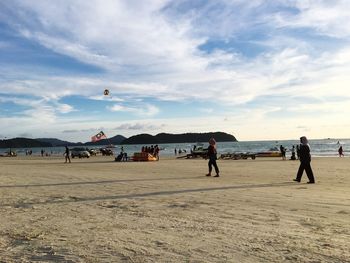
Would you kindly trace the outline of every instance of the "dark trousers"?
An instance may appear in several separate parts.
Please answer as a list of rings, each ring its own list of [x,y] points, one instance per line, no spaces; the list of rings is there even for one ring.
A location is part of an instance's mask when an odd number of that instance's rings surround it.
[[[296,180],[300,181],[302,177],[302,176],[304,169],[310,182],[315,182],[313,172],[311,167],[310,162],[301,162],[299,167]]]
[[[209,169],[209,173],[213,172],[212,171],[212,166],[214,166],[216,173],[217,174],[219,174],[219,169],[216,162],[216,158],[210,158],[208,164]]]

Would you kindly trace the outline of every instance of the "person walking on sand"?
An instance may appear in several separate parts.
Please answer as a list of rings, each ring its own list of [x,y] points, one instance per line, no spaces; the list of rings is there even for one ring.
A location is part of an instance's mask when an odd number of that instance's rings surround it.
[[[292,151],[291,159],[289,160],[296,160],[295,151],[295,147],[293,144],[292,148],[291,152]]]
[[[70,151],[68,147],[69,146],[65,146],[65,154],[64,152],[65,158],[65,162],[66,164],[68,160],[70,164],[71,163],[70,156]]]
[[[300,160],[300,145],[297,145],[296,147],[297,159]]]
[[[280,150],[282,158],[282,160],[286,160],[286,148],[281,145],[280,146]]]
[[[343,150],[342,146],[340,146],[338,150],[339,156],[340,157],[344,157]]]
[[[295,181],[300,183],[301,179],[304,169],[306,173],[309,180],[307,183],[311,184],[315,183],[315,181],[313,173],[311,166],[311,161],[310,146],[309,146],[307,138],[303,135],[300,139],[301,144],[300,145],[300,165],[297,174],[296,179],[292,179]]]
[[[216,174],[214,177],[219,177],[219,169],[216,162],[217,158],[216,142],[214,138],[211,138],[209,141],[208,153],[209,161],[208,163],[209,173],[205,175],[207,176],[211,176],[212,168],[212,166],[214,166]]]

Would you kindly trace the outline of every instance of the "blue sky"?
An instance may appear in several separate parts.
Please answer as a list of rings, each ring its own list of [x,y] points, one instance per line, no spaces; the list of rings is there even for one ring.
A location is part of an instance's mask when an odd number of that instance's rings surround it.
[[[73,0],[50,1],[36,0],[0,0],[0,122],[1,126],[0,139],[22,136],[31,138],[52,137],[73,141],[85,141],[102,129],[110,137],[119,134],[126,136],[142,133],[156,134],[160,132],[174,133],[220,131],[231,133],[241,140],[269,140],[294,139],[304,135],[313,138],[350,138],[350,92],[350,2],[346,0],[323,1],[257,0],[174,1],[158,0],[151,1]],[[111,95],[103,96],[104,89],[109,89]]]

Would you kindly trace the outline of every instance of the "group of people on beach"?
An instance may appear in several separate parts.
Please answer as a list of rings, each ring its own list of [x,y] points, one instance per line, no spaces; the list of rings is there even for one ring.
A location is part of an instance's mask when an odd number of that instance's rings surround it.
[[[300,160],[300,165],[297,172],[296,178],[292,180],[300,183],[304,170],[309,180],[307,183],[314,184],[315,180],[313,172],[311,166],[311,159],[310,146],[308,140],[304,135],[300,139],[300,144],[292,147],[292,154],[291,159],[296,161],[296,159]],[[214,167],[216,173],[213,177],[220,177],[219,168],[216,161],[217,159],[217,150],[216,141],[213,137],[209,140],[208,155],[208,172],[205,176],[212,176],[212,171]],[[142,146],[141,152],[149,153],[157,157],[159,154],[159,145],[154,145],[149,146]],[[65,158],[65,162],[71,162],[70,157],[70,150],[66,145],[64,154]],[[282,159],[285,160],[286,158],[286,149],[281,144],[280,149],[282,155]],[[342,146],[338,148],[339,157],[343,157],[344,155]],[[124,152],[122,148],[122,157],[124,157]],[[296,152],[297,158],[295,155]]]
[[[293,144],[291,151],[291,156],[290,160],[300,160],[300,145],[296,145],[296,148]],[[282,158],[282,160],[286,160],[286,153],[287,149],[281,145],[280,146],[280,150]],[[338,149],[338,153],[339,157],[344,157],[344,152],[343,147],[341,144],[340,147]],[[338,143],[339,145],[339,142]]]
[[[25,152],[26,156],[31,155],[32,155],[33,151],[30,149],[29,151],[28,148]]]
[[[311,166],[311,159],[310,146],[308,140],[304,135],[300,139],[300,145],[297,146],[298,158],[300,161],[300,165],[295,179],[292,179],[297,182],[300,182],[304,171],[305,171],[307,176],[309,180],[307,183],[314,184],[315,180]],[[215,168],[216,175],[213,177],[219,177],[219,169],[216,161],[217,159],[217,155],[216,142],[214,138],[209,139],[208,156],[209,160],[208,165],[209,172],[205,176],[211,176],[213,167]],[[285,158],[285,149],[281,144],[281,153],[283,150],[284,154],[282,154],[282,158]],[[295,152],[294,155],[295,158]]]
[[[47,152],[43,149],[41,149],[40,153],[42,157],[47,156],[51,156],[52,152],[51,150],[51,152]]]
[[[115,159],[115,161],[128,161],[129,159],[128,155],[127,154],[127,153],[122,150],[120,152]]]
[[[290,160],[299,160],[300,158],[300,145],[296,145],[296,148],[293,144],[291,150],[291,155]],[[280,145],[280,149],[282,160],[286,160],[286,156],[287,148],[286,148],[282,145]]]
[[[152,145],[150,146],[142,146],[141,151],[141,152],[145,153],[143,152],[149,153],[154,156],[157,157],[159,156],[159,153],[160,149],[158,145]]]
[[[185,153],[187,152],[186,149],[184,149],[178,148],[180,149],[175,148],[174,151],[174,153],[175,155]]]

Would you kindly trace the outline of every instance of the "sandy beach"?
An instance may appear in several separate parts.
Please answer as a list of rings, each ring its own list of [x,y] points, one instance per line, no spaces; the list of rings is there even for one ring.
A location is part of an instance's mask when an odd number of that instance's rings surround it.
[[[135,162],[115,163],[112,157],[93,157],[89,159],[73,159],[71,164],[63,164],[63,157],[17,157],[13,158],[0,158],[0,214],[0,262],[295,262],[350,262],[350,158],[313,158],[312,165],[316,180],[316,185],[308,185],[305,173],[301,183],[292,182],[300,162],[296,161],[283,161],[278,158],[258,158],[254,160],[218,160],[221,171],[221,178],[206,177],[207,161],[200,159],[192,160],[162,159],[158,162]]]

